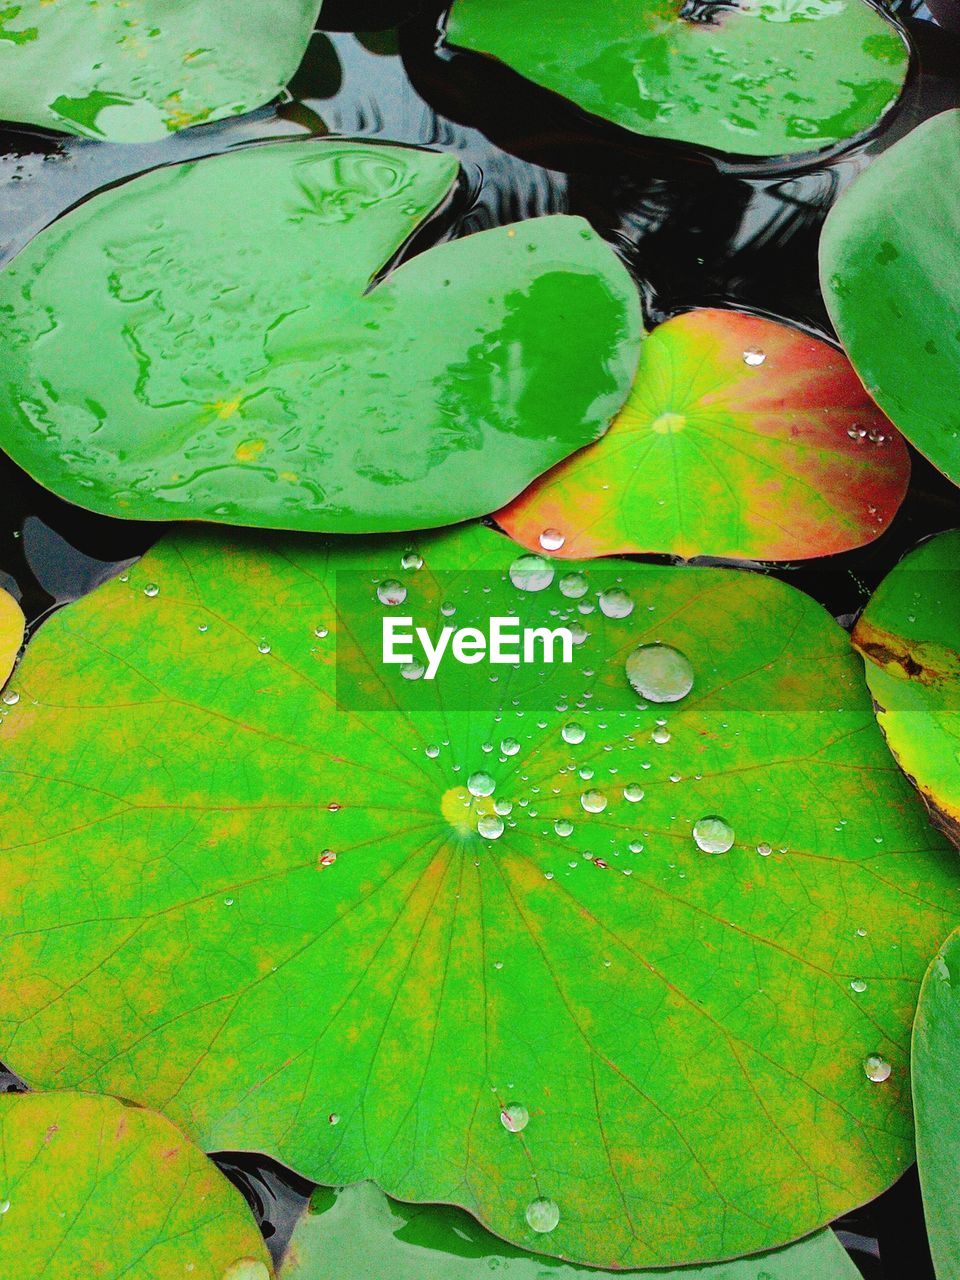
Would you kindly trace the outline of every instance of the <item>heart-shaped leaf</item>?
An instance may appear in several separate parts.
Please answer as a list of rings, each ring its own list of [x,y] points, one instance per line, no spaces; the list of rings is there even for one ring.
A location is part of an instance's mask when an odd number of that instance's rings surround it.
[[[8,592],[0,589],[0,686],[6,681],[12,671],[24,637],[25,619],[18,603]]]
[[[900,95],[909,63],[904,39],[880,11],[862,0],[737,0],[711,9],[706,16],[689,13],[682,0],[455,0],[446,31],[452,43],[497,57],[529,79],[572,100],[588,112],[644,135],[680,140],[727,152],[759,156],[808,151],[843,141],[872,128]]]
[[[598,1278],[611,1272],[584,1272],[583,1267],[524,1252],[490,1234],[459,1208],[408,1205],[390,1199],[368,1182],[341,1189],[318,1188],[297,1224],[280,1269],[280,1280],[353,1280],[357,1277],[386,1277],[401,1280],[484,1280],[495,1270],[499,1280],[582,1280],[586,1273]],[[619,1272],[613,1274],[650,1280],[858,1280],[859,1273],[831,1230],[822,1231],[782,1250],[695,1269]]]
[[[884,531],[903,500],[911,467],[906,445],[867,396],[845,357],[826,344],[769,320],[737,312],[698,309],[661,324],[645,342],[638,375],[628,400],[605,437],[557,466],[496,515],[503,527],[523,545],[563,557],[590,557],[628,552],[652,552],[759,559],[794,559],[832,554],[867,543]]]
[[[602,433],[627,396],[641,334],[638,291],[616,256],[581,219],[556,216],[483,232],[420,254],[371,288],[369,283],[456,184],[458,162],[439,153],[347,142],[309,142],[257,147],[148,174],[85,203],[38,236],[0,277],[0,444],[24,469],[63,498],[103,513],[157,520],[193,518],[241,524],[353,532],[437,526],[494,510],[550,466]]]
[[[897,565],[878,588],[853,631],[853,640],[866,662],[866,673],[879,721],[893,754],[924,799],[934,823],[960,846],[960,531],[950,531],[923,544]]]
[[[0,1101],[0,1274],[15,1280],[165,1280],[189,1274],[191,1280],[269,1280],[272,1270],[263,1239],[243,1198],[211,1161],[163,1116],[109,1098],[76,1093],[5,1094]]]
[[[0,118],[117,142],[139,142],[162,137],[179,128],[246,112],[274,98],[294,74],[304,54],[318,13],[319,0],[285,0],[281,6],[266,0],[169,0],[158,6],[154,0],[106,0],[85,4],[31,0],[0,8]]]
[[[957,1196],[957,1171],[960,1148],[960,1081],[957,1066],[957,1047],[960,1042],[960,931],[954,931],[945,941],[930,965],[921,989],[912,1040],[912,1077],[918,1162],[929,1243],[938,1278],[948,1280],[960,1274],[960,1208]]]
[[[872,163],[843,196],[827,218],[820,247],[821,283],[832,320],[852,362],[868,391],[904,435],[950,479],[960,484],[960,412],[956,392],[960,371],[960,328],[956,320],[960,299],[960,273],[956,229],[960,214],[960,111],[949,111],[921,125]]]
[[[936,943],[960,918],[960,873],[883,744],[848,637],[814,601],[761,574],[598,562],[560,578],[491,530],[469,526],[416,541],[220,540],[195,532],[168,537],[128,574],[50,618],[28,647],[1,740],[0,1057],[30,1083],[95,1086],[164,1108],[208,1149],[262,1149],[328,1186],[371,1179],[400,1200],[457,1203],[513,1244],[600,1266],[680,1265],[773,1248],[816,1229],[886,1187],[912,1158],[907,1041],[920,979]],[[383,622],[403,616],[476,628],[516,612],[525,627],[569,625],[573,662],[447,665],[432,682],[415,662],[382,664]],[[874,1054],[891,1064],[875,1084]]]

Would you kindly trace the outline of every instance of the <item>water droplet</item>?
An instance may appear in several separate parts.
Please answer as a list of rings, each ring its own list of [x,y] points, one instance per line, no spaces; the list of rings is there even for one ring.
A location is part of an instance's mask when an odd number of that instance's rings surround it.
[[[580,800],[581,805],[584,810],[589,813],[600,813],[607,807],[607,798],[603,793],[595,789],[591,789],[586,791],[581,795]]]
[[[550,552],[558,550],[562,548],[565,542],[565,536],[558,530],[552,528],[542,531],[539,537],[540,546],[545,550]]]
[[[428,744],[425,748],[425,753],[428,758],[435,759],[439,756],[440,752],[439,746],[435,744]]]
[[[3,703],[8,706],[16,706],[20,700],[20,696],[19,693],[12,689],[8,689],[3,693],[2,698]]]
[[[494,809],[495,813],[502,817],[508,816],[512,811],[513,807],[513,803],[504,799],[497,799],[494,803]]]
[[[441,605],[440,610],[442,615],[446,617],[453,616],[456,612],[456,607],[452,604],[446,602]]]
[[[863,1060],[863,1070],[868,1079],[874,1083],[883,1083],[890,1077],[892,1068],[890,1064],[881,1056],[877,1054],[870,1054]]]
[[[495,814],[487,814],[480,817],[477,824],[477,829],[480,835],[487,839],[497,839],[501,837],[504,830],[504,824],[501,818]]]
[[[399,669],[402,677],[407,680],[418,680],[424,677],[426,668],[420,661],[413,661],[411,662],[402,664]]]
[[[772,847],[766,843],[762,843],[757,846],[757,853],[762,857],[769,857],[772,853]]]
[[[624,787],[623,791],[623,795],[626,800],[632,803],[640,802],[644,797],[644,791],[638,784],[632,783]]]
[[[513,1103],[508,1105],[501,1110],[501,1121],[505,1129],[512,1133],[518,1133],[525,1129],[529,1121],[529,1114],[527,1108],[520,1104]]]
[[[628,846],[631,853],[639,853],[643,851],[644,847],[643,843],[635,840],[630,842]]]
[[[625,618],[633,612],[634,603],[630,596],[623,590],[619,588],[613,588],[601,592],[599,596],[599,604],[601,611],[606,617],[616,619]]]
[[[380,583],[377,588],[377,597],[383,605],[391,607],[400,605],[406,600],[407,590],[400,582],[391,579]]]
[[[743,362],[750,367],[757,367],[763,365],[766,359],[766,355],[764,351],[758,348],[748,348],[743,353]]]
[[[336,853],[330,849],[326,849],[318,856],[318,866],[322,867],[326,867],[335,863],[337,859]]]
[[[224,905],[229,907],[233,905],[235,900],[232,898],[228,897],[224,899]]]
[[[205,623],[198,624],[198,633],[205,634],[208,632],[209,626]]]
[[[579,724],[575,722],[569,722],[562,727],[561,734],[564,741],[571,745],[576,745],[580,743],[585,739],[586,733],[585,729]]]
[[[159,593],[160,588],[157,584],[151,582],[146,585],[143,590],[144,595],[149,598],[155,598]]]
[[[582,573],[573,572],[565,575],[559,580],[559,589],[562,595],[570,599],[580,599],[588,589],[588,580]]]
[[[511,564],[509,571],[510,580],[516,588],[529,592],[537,592],[549,587],[554,578],[555,571],[552,565],[541,557],[536,555],[526,555],[520,557]]]
[[[0,1215],[7,1213],[11,1207],[9,1199],[5,1199],[0,1202]]]
[[[862,979],[857,979],[851,980],[850,986],[853,991],[860,994],[866,991],[867,987],[867,983]]]
[[[258,645],[258,651],[265,656],[271,652],[271,645],[265,640],[261,640]]]
[[[520,744],[518,740],[514,738],[506,738],[501,741],[500,748],[503,755],[511,757],[517,754],[520,750]]]
[[[422,556],[415,550],[410,549],[401,557],[401,565],[404,570],[418,570],[422,567],[424,562]]]
[[[710,815],[702,818],[696,823],[693,829],[693,836],[697,845],[702,851],[712,854],[725,853],[731,849],[735,840],[735,835],[733,829],[723,818],[716,815]]]
[[[490,796],[494,792],[496,784],[494,779],[490,774],[483,771],[476,771],[469,776],[467,782],[467,788],[471,795],[478,798]]]
[[[525,1214],[526,1220],[530,1228],[535,1232],[543,1234],[553,1231],[559,1223],[560,1217],[559,1208],[555,1202],[545,1197],[538,1197],[528,1205]]]
[[[631,685],[643,698],[656,703],[676,702],[688,695],[694,684],[694,670],[686,656],[670,646],[662,644],[639,645],[626,659],[626,674]]]
[[[664,744],[670,741],[672,735],[664,725],[658,725],[653,730],[651,736],[653,741],[659,744]]]
[[[328,628],[321,626],[315,628],[314,634],[316,638],[321,639],[326,638],[329,633]]]
[[[340,1123],[340,1115],[337,1113],[330,1113],[328,1117],[328,1121],[330,1125],[335,1126]]]
[[[569,819],[559,818],[554,821],[554,829],[557,835],[565,838],[571,835],[574,829],[574,825]]]

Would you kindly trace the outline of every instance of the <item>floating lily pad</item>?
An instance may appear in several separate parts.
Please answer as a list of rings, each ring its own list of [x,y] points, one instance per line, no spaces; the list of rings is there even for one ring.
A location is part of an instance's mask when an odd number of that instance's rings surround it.
[[[15,1280],[122,1280],[165,1280],[188,1274],[192,1280],[269,1280],[272,1270],[263,1239],[243,1198],[207,1157],[164,1117],[109,1098],[73,1093],[0,1095],[0,1273]]]
[[[512,1244],[599,1267],[677,1266],[774,1248],[810,1232],[886,1188],[912,1159],[907,1044],[919,982],[936,943],[960,918],[960,881],[954,851],[938,837],[883,744],[848,637],[815,602],[771,578],[726,570],[595,563],[558,576],[490,529],[469,527],[416,540],[220,539],[194,531],[168,536],[129,573],[49,618],[28,647],[1,742],[0,1058],[32,1083],[103,1088],[164,1109],[207,1150],[261,1149],[327,1186],[369,1179],[403,1201],[456,1203]],[[458,665],[429,681],[418,664],[383,665],[383,619],[408,615],[467,628],[514,611],[525,627],[568,624],[578,639],[572,664]],[[639,702],[626,674],[658,698],[674,695],[635,649],[663,643],[687,657],[695,683],[678,702]],[[882,1084],[866,1074],[875,1054],[888,1066]],[[453,700],[468,677],[473,697]]]
[[[408,1205],[389,1199],[372,1184],[362,1183],[343,1189],[318,1188],[296,1226],[280,1271],[280,1280],[353,1280],[357,1277],[381,1277],[398,1280],[484,1280],[495,1270],[499,1280],[585,1280],[610,1275],[519,1250],[487,1232],[462,1210],[436,1206]],[[648,1280],[858,1280],[859,1273],[832,1232],[827,1229],[783,1250],[696,1269],[649,1272],[616,1272],[622,1276],[644,1277]]]
[[[99,195],[41,233],[0,277],[0,444],[24,469],[63,498],[101,513],[155,520],[194,519],[301,529],[358,532],[437,526],[494,510],[550,466],[602,433],[628,394],[641,334],[638,293],[624,266],[583,220],[557,215],[484,232],[424,252],[370,286],[428,214],[448,198],[459,174],[456,159],[439,153],[347,142],[309,142],[259,147],[157,171]]]
[[[0,118],[112,141],[139,142],[160,138],[177,129],[250,111],[276,96],[295,72],[305,52],[319,9],[319,0],[287,0],[280,6],[268,0],[170,0],[159,6],[151,0],[28,0],[0,8]]]
[[[957,1046],[960,1041],[960,930],[949,935],[931,964],[921,989],[912,1042],[912,1070],[917,1152],[928,1237],[937,1276],[945,1280],[960,1274],[960,1208],[957,1197],[957,1168],[960,1149],[960,1081],[957,1068]]]
[[[633,391],[606,436],[556,467],[496,516],[506,530],[525,546],[561,557],[592,557],[629,551],[768,559],[794,559],[832,554],[867,543],[885,530],[905,495],[910,471],[908,448],[866,394],[845,357],[825,343],[766,319],[737,312],[699,309],[661,324],[645,343]]]
[[[824,228],[820,248],[821,283],[831,317],[855,368],[873,398],[916,448],[955,483],[960,483],[960,411],[956,393],[960,372],[960,326],[957,322],[960,288],[956,227],[960,216],[960,111],[950,111],[920,125],[871,164],[831,211]]]
[[[694,15],[678,0],[455,0],[446,31],[451,43],[495,56],[529,79],[569,99],[588,112],[641,134],[684,141],[727,152],[758,156],[800,152],[826,147],[872,129],[900,95],[908,66],[907,45],[899,32],[879,10],[861,0],[737,0]]]
[[[879,720],[892,752],[925,801],[933,822],[960,846],[960,531],[951,531],[926,542],[897,565],[879,587],[854,629],[853,641],[865,659],[867,677]]]
[[[6,681],[12,671],[24,637],[25,619],[18,603],[10,594],[0,588],[0,686]]]

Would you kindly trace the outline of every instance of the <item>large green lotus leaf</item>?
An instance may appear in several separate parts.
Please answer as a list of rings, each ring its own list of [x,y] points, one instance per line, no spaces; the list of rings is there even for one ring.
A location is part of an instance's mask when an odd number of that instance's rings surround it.
[[[900,506],[909,481],[910,465],[906,444],[869,399],[845,357],[825,343],[762,317],[708,308],[681,315],[659,326],[645,343],[632,393],[606,435],[538,480],[495,517],[513,538],[535,551],[545,548],[558,557],[590,557],[627,552],[651,552],[761,559],[795,559],[833,554],[867,543],[883,532]]]
[[[139,142],[163,137],[172,130],[252,110],[276,96],[295,72],[303,56],[317,16],[319,0],[287,0],[280,6],[268,0],[163,0],[26,0],[0,7],[0,118],[118,142]]]
[[[12,1280],[167,1280],[186,1275],[192,1280],[268,1280],[273,1271],[261,1234],[242,1196],[199,1149],[163,1116],[109,1098],[78,1093],[0,1095],[0,1273]]]
[[[921,794],[935,824],[960,846],[960,531],[951,531],[928,541],[901,561],[880,585],[854,629],[853,639],[865,660],[867,677],[880,723],[894,756]]]
[[[586,1280],[612,1274],[525,1252],[491,1235],[459,1208],[408,1205],[388,1198],[369,1182],[342,1189],[318,1188],[296,1226],[279,1272],[281,1280],[353,1280],[357,1277],[392,1280],[484,1280],[495,1271],[500,1280]],[[782,1250],[700,1268],[615,1273],[652,1280],[858,1280],[859,1273],[832,1232],[827,1229]]]
[[[908,65],[907,44],[889,20],[864,0],[738,0],[713,10],[708,18],[688,16],[682,0],[455,0],[446,31],[452,43],[497,57],[529,79],[568,98],[587,111],[641,134],[689,142],[726,152],[757,155],[803,152],[843,141],[872,128],[901,94]]]
[[[950,479],[960,484],[960,410],[955,392],[960,376],[960,330],[956,318],[960,300],[960,261],[956,252],[960,214],[960,111],[950,111],[922,124],[873,163],[846,192],[827,218],[820,246],[821,283],[830,315],[852,362],[868,391],[904,435]]]
[[[396,1199],[457,1204],[512,1244],[601,1267],[671,1266],[771,1249],[810,1232],[889,1185],[913,1158],[907,1047],[919,981],[938,942],[960,918],[960,871],[883,744],[848,637],[815,602],[774,580],[741,571],[593,563],[579,579],[540,584],[502,534],[473,526],[418,539],[222,541],[194,530],[167,538],[128,574],[50,618],[29,645],[0,740],[0,973],[0,1057],[31,1084],[96,1087],[164,1109],[207,1149],[261,1149],[327,1186],[371,1179]],[[474,680],[471,697],[444,669],[433,683],[381,663],[381,623],[405,588],[404,615],[465,626],[516,610],[527,627],[567,619],[581,638],[573,664],[452,667]],[[639,703],[624,673],[636,645],[671,645],[693,665],[694,690],[675,705]],[[664,691],[646,650],[630,667],[638,684]],[[875,1084],[863,1066],[875,1054],[890,1064],[889,1078]]]
[[[25,623],[24,616],[17,601],[5,591],[0,588],[0,686],[6,681],[12,671],[24,637]]]
[[[436,152],[325,140],[271,145],[162,169],[101,194],[43,231],[0,276],[0,444],[24,469],[63,498],[101,513],[155,520],[189,519],[340,532],[393,530],[441,525],[494,510],[550,466],[602,433],[628,394],[641,334],[638,293],[623,265],[583,220],[557,215],[484,232],[421,253],[371,287],[374,278],[457,183],[457,161]]]
[[[912,1068],[917,1155],[929,1242],[936,1272],[940,1280],[953,1280],[960,1272],[960,1207],[957,1196],[957,1171],[960,1154],[960,1082],[957,1065],[957,1047],[960,1042],[960,930],[948,937],[930,965],[922,986],[912,1037]]]

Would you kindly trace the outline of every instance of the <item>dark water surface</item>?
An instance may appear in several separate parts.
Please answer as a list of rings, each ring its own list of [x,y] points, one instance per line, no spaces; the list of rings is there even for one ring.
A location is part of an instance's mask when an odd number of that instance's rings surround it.
[[[845,150],[799,160],[739,163],[676,143],[642,140],[593,120],[484,57],[435,49],[439,14],[427,0],[327,0],[324,21],[283,101],[238,119],[194,128],[152,145],[119,146],[0,126],[0,265],[42,228],[94,192],[156,167],[270,140],[329,136],[370,137],[437,148],[457,155],[464,170],[454,207],[405,249],[407,257],[437,240],[552,212],[580,213],[615,247],[637,281],[650,324],[694,306],[731,306],[764,313],[833,340],[817,279],[817,243],[825,216],[841,192],[874,157],[929,116],[960,104],[960,35],[936,24],[925,4],[890,2],[913,45],[913,65],[905,96],[873,137]],[[0,584],[20,600],[32,632],[55,608],[88,592],[152,544],[162,527],[93,516],[52,497],[0,454]],[[774,574],[815,597],[847,626],[890,567],[923,537],[960,524],[960,493],[914,452],[911,491],[888,531],[868,548],[797,565],[745,566]],[[835,1224],[846,1247],[869,1280],[923,1280],[932,1277],[916,1172],[912,1169],[884,1197]],[[247,1196],[277,1257],[311,1186],[266,1157],[223,1152],[217,1162]],[[0,1070],[0,1091],[23,1086]]]

